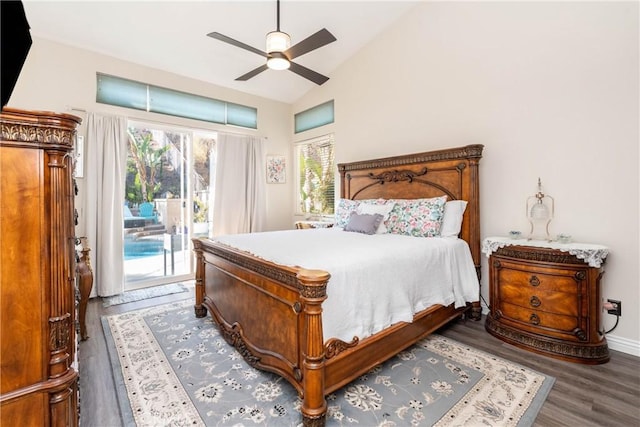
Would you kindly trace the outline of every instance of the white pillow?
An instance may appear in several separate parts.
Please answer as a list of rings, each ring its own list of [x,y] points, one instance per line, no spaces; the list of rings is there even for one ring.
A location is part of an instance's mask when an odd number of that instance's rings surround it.
[[[378,204],[360,203],[357,208],[357,213],[360,214],[369,214],[367,215],[379,214],[383,217],[376,231],[376,234],[384,234],[388,232],[385,222],[388,220],[390,212],[391,212],[395,205],[395,203],[391,202],[386,202],[382,204]]]
[[[440,232],[440,237],[458,237],[460,232],[464,213],[467,205],[467,201],[461,200],[454,200],[445,202],[443,219]]]

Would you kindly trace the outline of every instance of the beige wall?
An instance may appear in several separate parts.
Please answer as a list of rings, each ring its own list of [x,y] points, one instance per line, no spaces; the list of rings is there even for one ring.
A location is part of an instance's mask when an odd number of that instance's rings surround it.
[[[481,215],[482,237],[504,235],[510,229],[529,230],[525,214],[525,199],[535,193],[537,178],[541,177],[545,191],[556,199],[556,217],[551,224],[551,233],[570,233],[577,241],[603,244],[610,248],[603,284],[603,297],[622,300],[623,312],[618,328],[608,336],[610,347],[640,355],[639,236],[638,3],[574,2],[426,2],[419,5],[330,76],[331,80],[306,95],[294,105],[294,113],[335,98],[336,123],[321,130],[336,132],[336,161],[343,162],[477,143],[486,145],[481,165]],[[483,295],[487,298],[487,259],[483,261]],[[612,328],[616,317],[604,314],[605,328]]]
[[[88,111],[122,115],[136,119],[207,130],[248,133],[268,137],[266,154],[290,155],[290,131],[292,124],[290,105],[258,97],[124,61],[39,38],[35,39],[8,106],[25,109],[64,112],[85,118],[86,113],[69,110],[75,108]],[[258,109],[258,130],[254,131],[128,109],[96,103],[96,72],[100,72],[191,93],[255,107]],[[269,230],[292,228],[291,211],[293,193],[288,185],[267,184],[267,207],[268,215],[267,226]],[[80,193],[77,206],[82,206],[83,179],[78,179]],[[81,211],[78,233],[84,233]]]

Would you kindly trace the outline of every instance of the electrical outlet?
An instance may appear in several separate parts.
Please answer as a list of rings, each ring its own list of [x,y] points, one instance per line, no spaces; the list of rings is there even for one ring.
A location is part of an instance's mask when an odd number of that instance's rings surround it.
[[[616,315],[621,317],[621,301],[609,299],[607,299],[608,303],[610,303],[612,308],[607,309],[607,312],[610,314]]]

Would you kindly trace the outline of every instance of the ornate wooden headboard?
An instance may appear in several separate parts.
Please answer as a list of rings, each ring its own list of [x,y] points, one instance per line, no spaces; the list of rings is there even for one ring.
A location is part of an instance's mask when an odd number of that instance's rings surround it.
[[[428,198],[447,195],[449,200],[464,200],[468,202],[463,221],[460,237],[468,242],[476,269],[479,274],[481,255],[480,232],[479,186],[478,163],[482,156],[483,145],[470,145],[462,147],[370,160],[339,164],[338,168],[341,176],[341,197],[355,200],[380,198],[389,199],[405,199]]]

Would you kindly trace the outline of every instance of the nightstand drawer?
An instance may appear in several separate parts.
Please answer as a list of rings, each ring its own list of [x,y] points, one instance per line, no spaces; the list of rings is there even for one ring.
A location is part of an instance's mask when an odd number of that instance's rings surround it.
[[[547,335],[565,338],[567,334],[572,335],[574,331],[580,327],[577,317],[544,312],[539,310],[525,310],[518,306],[504,302],[501,307],[501,313],[505,321],[512,320],[521,324],[520,327],[524,330],[535,333],[540,333],[544,330]],[[560,334],[553,334],[555,330]]]
[[[583,280],[586,276],[583,270],[576,271],[572,270],[553,268],[546,268],[537,266],[533,267],[525,264],[507,261],[501,261],[501,268],[499,272],[499,279],[501,283],[507,283],[516,284],[526,288],[549,292],[577,293],[579,282]]]
[[[505,302],[527,309],[532,309],[552,313],[574,316],[578,316],[578,311],[579,305],[577,292],[568,293],[560,292],[544,291],[540,289],[532,289],[528,286],[524,288],[521,284],[507,283],[505,282],[501,284],[499,291],[500,294],[498,300],[501,306]]]

